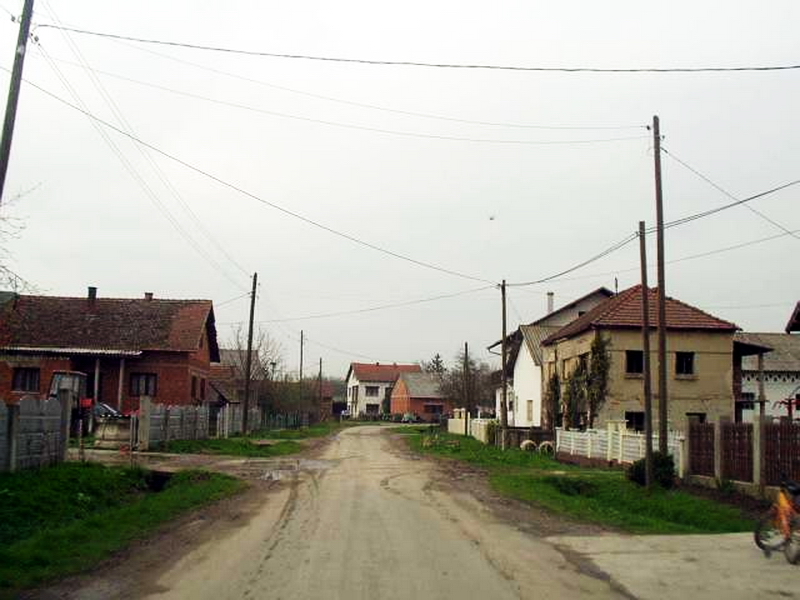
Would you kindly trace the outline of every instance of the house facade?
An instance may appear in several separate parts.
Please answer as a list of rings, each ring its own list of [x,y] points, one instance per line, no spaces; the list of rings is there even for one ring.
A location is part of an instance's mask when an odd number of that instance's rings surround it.
[[[508,353],[507,366],[507,407],[508,425],[514,427],[538,427],[543,425],[542,401],[544,390],[542,341],[551,334],[584,314],[613,295],[614,293],[602,286],[554,311],[552,305],[552,296],[548,296],[548,314],[538,320],[526,325],[521,325],[507,340]],[[502,385],[495,388],[495,399],[496,415],[500,414],[502,402]],[[496,349],[501,343],[497,342],[488,349]]]
[[[96,288],[90,288],[86,298],[75,298],[8,294],[0,295],[0,398],[12,404],[25,395],[43,396],[47,394],[51,377],[55,370],[72,370],[87,373],[87,396],[127,412],[138,409],[140,396],[151,396],[155,402],[169,404],[199,404],[207,401],[211,394],[209,383],[211,361],[219,362],[213,309],[211,300],[176,300],[154,299],[151,293],[139,299],[97,298]]]
[[[429,422],[438,420],[441,415],[451,413],[453,409],[453,403],[440,393],[440,378],[431,373],[410,372],[400,374],[391,392],[390,406],[392,414],[414,414]]]
[[[602,427],[607,420],[625,420],[631,429],[642,430],[644,423],[642,312],[642,286],[635,286],[607,300],[571,323],[552,334],[543,341],[546,381],[556,376],[560,387],[559,421],[569,416],[573,426],[585,426],[590,417],[587,404],[565,406],[565,393],[571,377],[589,367],[593,342],[598,338],[603,339],[609,363],[607,375],[607,392],[603,403],[592,417],[595,427]],[[668,428],[686,431],[689,420],[714,422],[723,417],[734,418],[734,336],[737,326],[675,299],[666,298]],[[658,428],[657,418],[659,401],[657,379],[657,290],[649,289],[650,357],[653,398],[653,427]]]
[[[797,418],[800,414],[800,336],[786,333],[748,333],[738,332],[735,338],[736,342],[742,344],[757,345],[768,349],[760,363],[757,355],[743,357],[741,363],[741,383],[737,399],[737,411],[736,420],[742,422],[752,422],[755,415],[761,413],[761,400],[763,391],[763,414],[768,417],[777,418],[790,416],[787,401],[792,401],[792,417]]]
[[[361,414],[377,414],[389,412],[391,391],[400,373],[418,373],[422,371],[419,365],[407,365],[371,363],[351,363],[346,377],[347,403],[351,416],[357,416]]]

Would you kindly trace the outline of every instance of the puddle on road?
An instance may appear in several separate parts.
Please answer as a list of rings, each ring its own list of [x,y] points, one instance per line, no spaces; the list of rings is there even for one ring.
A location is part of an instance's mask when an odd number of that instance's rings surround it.
[[[296,476],[299,472],[322,471],[332,468],[336,463],[333,461],[311,459],[297,459],[297,460],[286,462],[276,466],[278,468],[268,469],[259,479],[266,480],[279,481],[288,478]]]

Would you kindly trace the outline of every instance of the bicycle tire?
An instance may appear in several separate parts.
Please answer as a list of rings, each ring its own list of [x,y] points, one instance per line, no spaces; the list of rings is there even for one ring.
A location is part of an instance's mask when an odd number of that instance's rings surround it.
[[[786,542],[778,522],[777,510],[773,507],[759,519],[754,532],[754,540],[756,545],[762,550],[766,552],[774,551],[782,549]]]
[[[796,565],[800,562],[800,517],[795,516],[791,521],[789,537],[783,547],[786,560],[791,564]]]

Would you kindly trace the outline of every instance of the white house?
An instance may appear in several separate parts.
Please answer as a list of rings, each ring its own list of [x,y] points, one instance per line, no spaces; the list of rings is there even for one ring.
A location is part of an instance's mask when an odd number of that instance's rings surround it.
[[[793,414],[795,418],[800,417],[800,345],[800,336],[786,333],[736,333],[735,341],[770,348],[763,356],[763,381],[765,401],[764,414],[775,418],[788,416],[788,410],[784,401],[790,399],[794,401]],[[744,422],[752,422],[754,414],[758,414],[760,407],[758,403],[759,395],[759,378],[758,357],[754,355],[742,357],[741,394],[736,403],[738,416]]]
[[[605,287],[601,287],[573,301],[557,310],[553,310],[553,292],[548,293],[548,315],[527,325],[521,325],[515,332],[508,336],[507,378],[508,424],[515,427],[542,427],[542,402],[544,395],[544,386],[542,375],[542,349],[541,342],[552,333],[581,316],[614,294]],[[502,384],[495,388],[496,413],[499,418],[502,402]],[[488,349],[497,352],[501,344],[499,340]]]
[[[389,401],[393,387],[400,373],[420,373],[422,368],[418,365],[407,365],[371,363],[351,363],[346,377],[347,397],[347,407],[353,417],[362,414],[378,414],[389,410]]]

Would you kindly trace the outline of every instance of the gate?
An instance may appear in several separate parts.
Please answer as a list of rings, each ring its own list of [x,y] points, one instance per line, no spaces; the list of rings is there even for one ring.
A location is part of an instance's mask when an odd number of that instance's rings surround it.
[[[794,480],[800,480],[800,425],[786,422],[764,424],[764,431],[763,440],[764,448],[765,484],[770,485],[779,485],[784,477]]]
[[[722,446],[721,450],[722,462],[722,476],[726,479],[747,482],[753,482],[753,425],[749,423],[741,423],[723,422],[721,433]]]
[[[690,472],[694,474],[715,477],[714,451],[715,449],[714,436],[714,424],[710,423],[690,423],[689,427],[690,453],[689,460]]]

